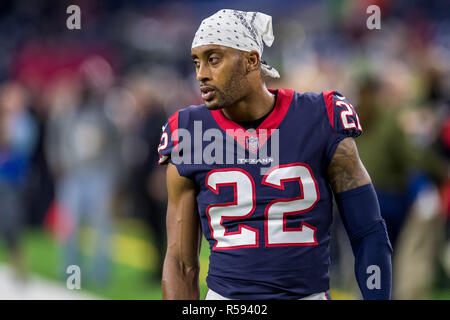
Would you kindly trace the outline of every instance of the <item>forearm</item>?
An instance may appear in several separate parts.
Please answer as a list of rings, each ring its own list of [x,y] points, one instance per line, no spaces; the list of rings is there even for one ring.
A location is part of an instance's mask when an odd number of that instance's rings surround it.
[[[196,264],[187,265],[178,259],[173,257],[169,254],[166,254],[163,268],[162,283],[162,291],[163,299],[168,300],[198,300],[200,296],[199,289],[199,267],[198,263]]]
[[[355,267],[354,265],[355,276],[364,299],[367,300],[387,300],[391,299],[392,281],[392,273],[391,256],[392,252],[385,228],[384,223],[380,222],[374,226],[371,232],[360,239],[351,243],[355,258]]]
[[[371,184],[353,189],[337,195],[336,198],[343,221],[350,240],[355,259],[355,276],[364,299],[391,299],[392,277],[392,270],[391,261],[392,249],[389,240],[384,221],[381,216],[375,191],[372,185]]]

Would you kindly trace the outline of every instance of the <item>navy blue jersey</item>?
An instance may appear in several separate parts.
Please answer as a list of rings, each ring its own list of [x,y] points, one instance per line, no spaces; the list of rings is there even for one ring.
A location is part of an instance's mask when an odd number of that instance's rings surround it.
[[[176,166],[180,175],[193,180],[197,187],[197,200],[202,230],[211,250],[207,284],[209,288],[225,297],[235,299],[297,299],[329,289],[330,239],[330,228],[332,221],[332,193],[326,178],[327,168],[339,142],[346,137],[358,137],[362,132],[355,109],[342,95],[334,91],[301,94],[289,89],[278,89],[276,104],[269,116],[254,130],[245,130],[236,123],[226,118],[221,110],[208,110],[204,105],[187,107],[178,111],[170,117],[163,129],[159,150],[160,164],[170,162]]]

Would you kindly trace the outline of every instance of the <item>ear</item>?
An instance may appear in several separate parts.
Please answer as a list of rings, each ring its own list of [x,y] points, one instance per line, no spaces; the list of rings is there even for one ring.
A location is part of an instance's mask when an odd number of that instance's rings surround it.
[[[260,66],[260,60],[259,53],[255,50],[251,50],[253,51],[247,52],[247,57],[246,61],[247,67],[247,72],[256,71],[254,70],[259,70]]]

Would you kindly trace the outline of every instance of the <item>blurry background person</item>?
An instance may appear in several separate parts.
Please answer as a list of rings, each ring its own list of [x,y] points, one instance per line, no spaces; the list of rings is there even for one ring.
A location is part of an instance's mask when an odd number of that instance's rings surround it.
[[[81,67],[82,74],[78,88],[73,90],[71,99],[66,99],[64,90],[60,91],[60,96],[55,96],[54,104],[63,103],[54,107],[54,112],[50,119],[47,144],[48,158],[56,179],[56,200],[61,213],[69,226],[67,236],[65,240],[65,261],[63,271],[70,265],[78,265],[87,275],[87,280],[92,283],[102,285],[106,283],[110,275],[111,239],[111,210],[110,203],[118,177],[119,168],[118,137],[115,128],[105,113],[103,95],[105,89],[102,84],[96,83],[95,74],[92,70],[101,71],[103,76],[109,71],[105,61],[98,58],[93,58]],[[80,226],[85,226],[90,233],[88,242],[93,256],[88,265],[80,262]]]
[[[390,105],[395,99],[390,99],[395,92],[388,96],[384,93],[387,85],[380,86],[379,81],[373,78],[364,80],[360,86],[358,111],[360,119],[364,129],[364,136],[358,144],[360,146],[363,159],[368,162],[368,171],[373,173],[373,179],[377,192],[383,218],[385,219],[391,242],[395,251],[397,239],[408,212],[417,195],[409,192],[410,182],[412,175],[418,172],[425,172],[429,178],[439,179],[443,172],[435,155],[429,150],[422,150],[414,147],[400,123],[400,114],[405,111],[403,106]]]
[[[445,176],[444,163],[432,146],[432,138],[420,137],[424,127],[439,129],[439,124],[434,122],[430,127],[430,113],[421,106],[413,108],[403,105],[409,98],[400,89],[374,74],[369,74],[359,78],[358,103],[357,109],[364,133],[357,143],[361,158],[370,174],[377,192],[381,213],[386,222],[387,229],[394,250],[393,259],[393,299],[419,299],[430,298],[430,289],[433,281],[444,225],[442,218],[438,188]],[[345,240],[342,235],[342,223],[337,218],[335,231],[339,233],[338,242],[340,248],[341,284],[352,292],[358,292],[350,273],[352,258]],[[424,131],[428,134],[433,135],[428,131]]]
[[[143,220],[150,229],[152,235],[150,241],[154,244],[156,251],[155,271],[152,277],[160,281],[162,273],[162,268],[165,252],[165,218],[167,194],[164,186],[165,180],[165,170],[157,165],[159,155],[151,150],[157,150],[160,140],[161,126],[165,123],[167,116],[163,107],[163,96],[165,89],[160,77],[155,72],[148,74],[135,72],[129,75],[125,85],[135,97],[136,111],[134,115],[133,130],[130,130],[126,148],[130,148],[135,156],[130,159],[128,177],[126,185],[130,199],[132,215]]]
[[[439,124],[431,111],[421,105],[413,107],[403,105],[411,98],[397,86],[371,75],[360,80],[358,111],[364,133],[357,143],[359,151],[368,171],[372,173],[372,179],[377,192],[382,215],[385,220],[394,251],[393,260],[394,272],[393,295],[394,299],[419,299],[430,298],[430,289],[432,285],[444,227],[438,189],[445,177],[444,163],[433,146],[433,130],[438,130]],[[403,77],[412,77],[410,74]]]
[[[36,139],[37,129],[35,120],[27,109],[28,98],[25,90],[19,83],[11,82],[6,82],[0,88],[0,230],[8,249],[8,258],[15,272],[16,278],[24,280],[26,275],[26,270],[25,259],[20,242],[20,238],[25,220],[24,205],[24,192],[26,185],[30,164],[31,156],[34,150]]]
[[[398,247],[394,269],[397,275],[395,279],[395,294],[397,299],[431,299],[433,294],[433,286],[438,273],[438,262],[445,245],[445,209],[440,197],[440,192],[448,179],[447,174],[448,161],[445,157],[445,153],[441,148],[441,130],[445,125],[445,120],[450,114],[448,90],[443,83],[445,68],[440,58],[431,51],[424,51],[425,59],[421,59],[419,64],[422,74],[420,78],[423,88],[420,99],[415,107],[404,113],[400,120],[403,128],[417,153],[421,155],[422,166],[417,165],[409,175],[408,196],[411,206],[398,239]]]

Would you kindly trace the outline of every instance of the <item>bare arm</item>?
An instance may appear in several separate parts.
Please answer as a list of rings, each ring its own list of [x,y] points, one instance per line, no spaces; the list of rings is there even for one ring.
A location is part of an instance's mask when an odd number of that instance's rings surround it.
[[[388,236],[384,220],[382,219],[376,193],[370,178],[359,157],[356,145],[352,138],[346,138],[340,142],[337,148],[328,168],[328,178],[334,192],[337,205],[351,244],[355,259],[355,276],[364,299],[390,299],[392,286],[392,266],[391,262],[392,248]],[[372,267],[377,267],[379,283],[374,287],[370,279]]]
[[[184,177],[180,176],[175,166],[170,163],[167,168],[167,179],[168,201],[166,224],[167,224],[167,250],[163,267],[162,286],[162,291],[163,299],[188,299],[190,300],[199,299],[199,286],[198,282],[199,268],[199,256],[201,241],[201,232],[199,220],[197,212],[195,194],[195,187],[192,181]]]
[[[336,194],[362,186],[371,183],[371,179],[360,159],[356,145],[356,144],[353,138],[344,138],[339,144],[331,161],[327,171],[328,179],[334,192]]]

